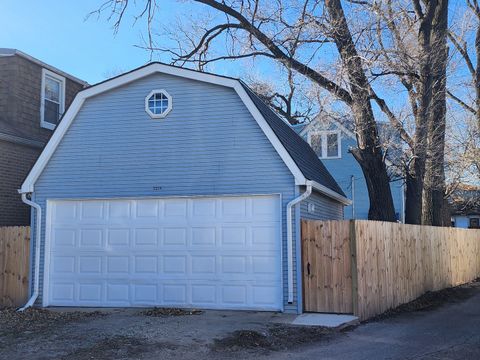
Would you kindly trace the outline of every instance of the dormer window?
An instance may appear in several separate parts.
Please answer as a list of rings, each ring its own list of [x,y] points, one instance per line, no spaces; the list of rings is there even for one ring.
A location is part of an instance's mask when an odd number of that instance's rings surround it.
[[[154,90],[149,93],[145,99],[145,111],[149,114],[151,118],[164,118],[172,109],[172,99],[170,95],[164,90]]]
[[[64,112],[65,106],[65,78],[46,69],[42,69],[41,108],[41,127],[52,130],[55,128]]]
[[[318,132],[312,132],[308,134],[308,141],[312,148],[318,156],[319,158],[326,159],[337,158],[341,158],[341,142],[340,131],[322,131]]]

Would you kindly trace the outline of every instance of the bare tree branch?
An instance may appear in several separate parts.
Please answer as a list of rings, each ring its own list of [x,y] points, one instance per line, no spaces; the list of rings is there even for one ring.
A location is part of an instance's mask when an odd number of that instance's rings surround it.
[[[477,114],[477,110],[476,110],[467,104],[465,102],[448,90],[447,89],[447,94],[451,99],[455,101],[466,110],[470,112],[475,115]]]

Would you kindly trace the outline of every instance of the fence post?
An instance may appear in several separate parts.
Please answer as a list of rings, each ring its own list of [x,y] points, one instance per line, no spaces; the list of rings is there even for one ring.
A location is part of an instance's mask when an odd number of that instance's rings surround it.
[[[352,296],[353,314],[358,316],[358,283],[357,262],[356,235],[355,224],[355,220],[349,220],[349,238],[350,242],[351,262],[352,287]]]

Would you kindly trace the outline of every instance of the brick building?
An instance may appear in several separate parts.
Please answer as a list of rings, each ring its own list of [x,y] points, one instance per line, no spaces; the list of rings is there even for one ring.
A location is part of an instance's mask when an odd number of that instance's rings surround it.
[[[47,141],[53,132],[63,113],[70,104],[78,91],[86,87],[87,83],[15,49],[0,48],[0,226],[13,225],[29,225],[30,208],[23,203],[17,191]]]

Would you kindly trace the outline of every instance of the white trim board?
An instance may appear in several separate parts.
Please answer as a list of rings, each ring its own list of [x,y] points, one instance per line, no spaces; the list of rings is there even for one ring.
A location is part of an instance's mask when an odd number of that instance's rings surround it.
[[[283,145],[270,127],[241,84],[239,80],[177,67],[167,65],[159,63],[153,63],[90,87],[79,92],[59,123],[56,129],[37,161],[34,165],[21,187],[20,192],[25,193],[33,192],[35,183],[43,171],[86,99],[145,77],[155,73],[161,73],[190,79],[227,87],[234,89],[290,171],[294,177],[296,185],[305,185],[308,181]]]

